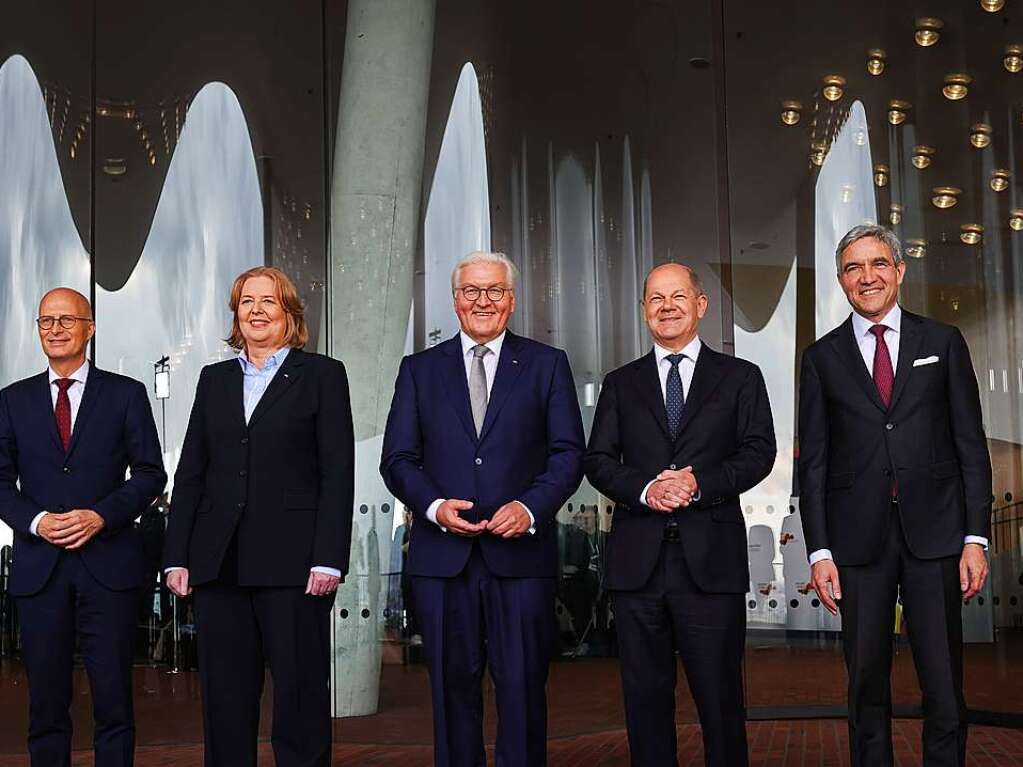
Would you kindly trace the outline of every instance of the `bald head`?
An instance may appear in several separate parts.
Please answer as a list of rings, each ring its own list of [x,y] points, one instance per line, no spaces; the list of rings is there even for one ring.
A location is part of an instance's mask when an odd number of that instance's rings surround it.
[[[73,306],[75,315],[80,316],[92,317],[91,305],[88,298],[78,291],[65,287],[59,287],[50,290],[41,298],[39,316],[45,315],[43,308],[49,304],[58,303],[63,306]]]
[[[703,294],[702,285],[699,277],[695,270],[684,264],[672,263],[657,266],[649,272],[644,280],[643,289],[643,300],[646,301],[648,286],[652,277],[658,276],[665,274],[687,277],[693,289],[697,295]]]
[[[39,307],[38,330],[42,347],[54,372],[63,377],[71,376],[85,361],[88,344],[94,334],[95,328],[90,302],[81,292],[65,287],[60,287],[49,291],[42,297]]]

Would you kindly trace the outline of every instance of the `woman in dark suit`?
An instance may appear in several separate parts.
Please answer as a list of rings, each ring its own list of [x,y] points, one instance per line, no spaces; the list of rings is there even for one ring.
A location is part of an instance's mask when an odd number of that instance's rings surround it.
[[[301,350],[309,337],[302,307],[291,279],[275,268],[257,267],[238,276],[229,298],[235,321],[228,342],[239,351],[238,357],[202,369],[174,484],[164,556],[168,587],[180,597],[195,592],[207,767],[255,765],[260,702],[266,662],[273,677],[274,707],[272,743],[278,767],[329,765],[331,738],[329,686],[329,613],[338,585],[348,570],[354,496],[354,440],[347,374],[340,361]]]

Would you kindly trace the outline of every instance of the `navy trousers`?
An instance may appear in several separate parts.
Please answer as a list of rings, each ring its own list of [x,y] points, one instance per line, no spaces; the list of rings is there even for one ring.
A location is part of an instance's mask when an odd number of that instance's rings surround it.
[[[17,598],[23,660],[29,682],[30,712],[28,747],[32,767],[69,767],[72,731],[69,709],[72,698],[72,667],[76,636],[89,681],[95,722],[94,749],[96,767],[126,767],[133,764],[135,740],[132,693],[132,647],[138,590],[113,591],[100,584],[91,574],[76,552],[62,551],[51,577],[37,594]]]
[[[554,578],[503,578],[492,575],[475,544],[466,568],[453,578],[414,577],[412,583],[431,683],[434,726],[434,755],[436,767],[486,767],[483,733],[482,674],[486,665],[494,682],[498,714],[496,753],[496,767],[541,767],[546,764],[547,709],[545,688],[554,635]]]

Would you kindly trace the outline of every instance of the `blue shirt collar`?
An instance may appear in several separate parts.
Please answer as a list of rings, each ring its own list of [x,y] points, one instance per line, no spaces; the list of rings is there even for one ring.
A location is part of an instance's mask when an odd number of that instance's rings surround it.
[[[275,369],[283,363],[290,351],[290,347],[283,347],[268,358],[263,368],[259,368],[249,361],[244,348],[239,353],[238,358],[244,373],[248,375],[258,375],[265,374]]]

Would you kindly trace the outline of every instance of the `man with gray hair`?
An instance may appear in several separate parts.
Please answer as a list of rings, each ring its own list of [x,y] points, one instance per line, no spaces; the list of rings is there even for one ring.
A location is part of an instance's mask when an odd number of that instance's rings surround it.
[[[891,636],[896,598],[901,597],[923,699],[923,765],[966,765],[966,726],[962,682],[961,605],[981,591],[988,572],[985,551],[990,534],[991,468],[983,427],[977,382],[966,342],[957,328],[904,311],[898,304],[898,291],[906,271],[898,238],[884,227],[866,225],[853,228],[837,245],[838,279],[853,310],[850,318],[808,348],[803,354],[799,406],[799,456],[800,506],[814,589],[829,612],[841,611],[844,651],[849,677],[849,736],[852,767],[892,766],[890,671],[892,659]]]
[[[565,352],[510,333],[506,328],[514,310],[517,269],[503,253],[473,252],[461,260],[452,272],[452,295],[461,330],[454,338],[402,360],[384,437],[380,470],[386,485],[414,514],[406,571],[411,579],[431,683],[434,721],[435,765],[485,765],[481,684],[484,667],[489,666],[499,709],[495,762],[510,767],[535,767],[546,763],[546,681],[554,628],[554,598],[557,561],[556,513],[578,486],[582,476],[583,430],[573,379]]]

